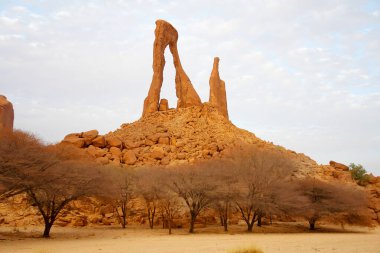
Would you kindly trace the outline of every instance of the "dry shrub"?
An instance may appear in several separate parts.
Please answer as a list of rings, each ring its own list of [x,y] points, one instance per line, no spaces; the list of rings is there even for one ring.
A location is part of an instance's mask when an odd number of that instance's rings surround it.
[[[254,246],[249,246],[251,247],[247,247],[239,248],[228,251],[228,253],[263,253],[263,251]]]

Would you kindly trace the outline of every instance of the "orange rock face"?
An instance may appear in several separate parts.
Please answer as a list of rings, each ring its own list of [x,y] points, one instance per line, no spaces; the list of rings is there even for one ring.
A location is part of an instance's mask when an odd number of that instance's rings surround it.
[[[209,81],[210,88],[210,92],[209,101],[210,105],[216,107],[221,114],[223,115],[228,119],[227,101],[226,96],[225,82],[224,81],[220,79],[219,72],[219,58],[215,56],[214,60],[213,67]]]
[[[155,37],[153,53],[153,76],[148,95],[144,101],[143,117],[150,113],[155,112],[159,110],[159,105],[160,95],[163,79],[163,73],[165,62],[164,52],[167,46],[169,46],[172,56],[176,72],[175,80],[176,86],[176,95],[178,99],[177,104],[177,108],[183,108],[193,106],[201,106],[201,101],[190,80],[182,67],[179,56],[177,47],[178,33],[174,27],[169,23],[163,20],[157,20],[156,22]]]
[[[5,131],[11,131],[13,130],[14,114],[13,107],[12,103],[8,101],[6,97],[2,95],[0,95],[0,132]]]

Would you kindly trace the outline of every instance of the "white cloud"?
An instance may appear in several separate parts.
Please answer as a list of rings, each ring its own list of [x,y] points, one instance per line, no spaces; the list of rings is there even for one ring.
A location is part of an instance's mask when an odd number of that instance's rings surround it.
[[[7,26],[11,25],[14,25],[18,23],[20,21],[16,18],[11,18],[4,16],[0,16],[0,24],[9,25]]]

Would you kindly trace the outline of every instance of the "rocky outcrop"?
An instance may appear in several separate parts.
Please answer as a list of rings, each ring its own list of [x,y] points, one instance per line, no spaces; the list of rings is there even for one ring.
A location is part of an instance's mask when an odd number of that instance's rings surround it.
[[[177,108],[184,108],[192,106],[201,106],[201,101],[190,80],[182,67],[179,56],[177,47],[178,33],[174,27],[169,23],[163,20],[156,20],[155,38],[153,52],[153,75],[151,84],[148,95],[144,101],[143,116],[145,116],[151,113],[159,110],[159,106],[160,94],[163,81],[163,73],[165,62],[164,51],[168,45],[172,55],[176,73],[175,79],[176,95],[178,99],[177,104]]]
[[[132,123],[124,124],[118,129],[103,136],[99,135],[93,139],[91,144],[83,140],[84,133],[69,135],[64,139],[75,137],[79,143],[80,139],[85,143],[82,148],[100,164],[110,164],[122,167],[141,166],[175,166],[181,164],[191,164],[203,160],[223,158],[229,158],[232,152],[245,145],[255,145],[262,149],[283,153],[288,158],[297,162],[297,175],[314,175],[315,171],[319,170],[319,165],[307,156],[291,151],[269,142],[263,141],[250,132],[240,129],[235,126],[213,106],[206,103],[204,105],[158,112],[150,114]],[[107,141],[98,147],[98,139]]]
[[[6,97],[2,95],[0,95],[0,132],[5,131],[13,131],[14,116],[14,112],[12,103],[8,101]]]
[[[336,162],[334,161],[330,161],[329,164],[336,169],[344,171],[348,171],[349,169],[349,167],[341,163]]]
[[[215,56],[214,60],[213,67],[209,81],[210,89],[209,104],[217,108],[219,112],[223,115],[228,119],[227,101],[226,96],[225,82],[224,81],[220,79],[219,72],[219,58]]]

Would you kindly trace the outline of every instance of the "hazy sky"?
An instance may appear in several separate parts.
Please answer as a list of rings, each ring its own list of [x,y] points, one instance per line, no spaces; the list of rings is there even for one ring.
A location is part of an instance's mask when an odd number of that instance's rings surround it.
[[[179,52],[184,68],[203,101],[208,101],[209,86],[208,82],[214,56],[220,56],[220,74],[226,85],[230,118],[235,125],[255,133],[258,137],[306,154],[324,165],[330,160],[346,163],[361,163],[370,171],[380,176],[380,1],[336,1],[332,0],[264,1],[140,1],[16,0],[12,1],[0,0],[0,93],[5,95],[13,102],[15,110],[15,127],[33,132],[49,142],[60,141],[66,133],[97,129],[102,133],[114,130],[123,123],[137,120],[141,116],[143,101],[148,91],[152,75],[152,50],[156,19],[164,19],[172,23],[179,32]],[[176,104],[173,62],[167,49],[162,97],[168,98],[172,108]]]

